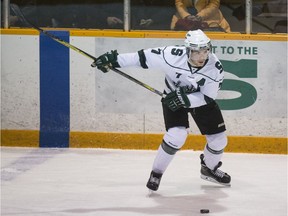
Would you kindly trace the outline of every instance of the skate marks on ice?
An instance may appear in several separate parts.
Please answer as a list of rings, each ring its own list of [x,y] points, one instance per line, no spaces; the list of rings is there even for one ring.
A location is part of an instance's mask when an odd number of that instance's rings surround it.
[[[201,190],[205,193],[193,194],[168,194],[172,191],[166,191],[165,195],[160,192],[152,192],[149,197],[146,195],[144,193],[142,197],[135,198],[139,201],[138,205],[132,206],[97,208],[75,209],[67,209],[61,212],[76,214],[84,214],[91,213],[94,215],[108,216],[113,215],[142,216],[149,215],[154,216],[158,215],[169,216],[181,216],[200,215],[200,209],[209,209],[211,213],[218,213],[220,215],[228,209],[224,206],[226,202],[221,202],[221,200],[227,198],[228,196],[225,192],[225,188],[222,186],[201,186]],[[145,206],[147,202],[153,205]]]
[[[1,168],[1,181],[11,181],[30,170],[46,162],[46,161],[51,159],[57,155],[62,153],[66,151],[65,149],[42,149],[38,148],[34,149],[24,148],[20,148],[21,155],[20,157],[14,156],[15,152],[13,152],[13,149],[8,149],[8,147],[5,151],[5,152],[8,156],[5,157],[5,161],[3,160],[0,162],[2,163]],[[9,156],[9,152],[10,154],[11,152],[11,156]],[[0,150],[3,151],[3,149]]]
[[[153,213],[156,215],[174,215],[181,216],[196,215],[200,215],[200,209],[209,209],[211,213],[219,213],[219,215],[227,210],[225,206],[225,199],[229,197],[225,190],[230,189],[226,186],[216,185],[201,185],[201,189],[193,188],[186,188],[186,193],[173,194],[173,193],[167,191],[163,194],[161,191],[157,192],[152,192],[148,198],[153,200],[157,205],[153,209]]]

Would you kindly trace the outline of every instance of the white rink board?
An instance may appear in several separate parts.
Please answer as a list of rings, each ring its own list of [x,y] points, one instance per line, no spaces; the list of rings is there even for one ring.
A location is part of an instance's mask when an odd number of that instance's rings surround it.
[[[250,47],[259,47],[257,56],[241,55],[229,55],[221,53],[221,47],[216,53],[221,60],[232,60],[236,61],[242,58],[258,60],[258,79],[241,79],[253,84],[256,87],[258,95],[257,102],[250,107],[241,110],[223,111],[227,127],[227,133],[231,135],[283,136],[286,136],[287,126],[287,62],[277,57],[281,53],[286,56],[287,43],[283,42],[233,41],[213,41],[213,45],[220,46],[229,46],[236,47],[240,44]],[[88,122],[82,122],[84,130],[91,130],[84,125],[91,125],[95,126],[92,130],[101,131],[107,131],[155,132],[162,132],[164,129],[160,99],[158,95],[154,94],[142,87],[113,72],[104,74],[100,71],[96,69],[95,83],[96,87],[95,96],[95,115],[88,119]],[[119,53],[132,52],[145,48],[178,44],[182,44],[182,40],[170,39],[146,39],[102,38],[95,38],[95,56],[98,56],[110,50],[117,49]],[[154,69],[148,70],[134,68],[123,68],[121,70],[157,89],[162,91],[164,84],[163,72]],[[192,132],[200,133],[191,118],[191,127]],[[83,38],[75,37],[73,40],[80,45],[84,43]],[[227,73],[225,77],[230,78],[234,78],[232,74]],[[77,106],[82,112],[84,107]],[[75,128],[75,130],[82,130],[83,128]],[[219,96],[224,93],[220,91]],[[274,105],[279,103],[279,107]],[[270,46],[274,48],[271,51]],[[270,49],[269,53],[266,51]]]
[[[17,35],[1,35],[1,117],[2,129],[14,129],[35,130],[39,129],[39,108],[40,110],[39,97],[39,36]]]
[[[164,131],[160,97],[114,72],[104,74],[96,69],[90,67],[91,60],[72,50],[70,54],[70,131],[86,131],[148,133],[158,133]],[[257,101],[250,107],[238,110],[224,110],[223,114],[226,122],[228,135],[245,135],[287,137],[287,43],[278,41],[223,41],[213,41],[213,45],[217,47],[216,53],[220,60],[227,60],[236,61],[243,58],[248,59],[257,59],[257,78],[252,79],[241,78],[241,80],[249,83],[256,88],[258,96]],[[38,36],[29,36],[1,35],[2,45],[2,63],[1,68],[2,90],[2,129],[39,129],[39,49]],[[137,51],[144,48],[171,45],[182,44],[183,40],[175,39],[112,38],[80,37],[70,37],[70,43],[91,54],[97,56],[111,50],[117,49],[119,53]],[[121,70],[161,91],[164,85],[164,79],[161,71],[126,68]],[[257,54],[223,53],[222,47],[233,47],[236,51],[238,46],[249,47],[257,47]],[[220,92],[219,97],[237,97],[233,92],[229,94]],[[200,133],[191,120],[191,132]],[[234,74],[227,74],[225,78],[235,79]]]

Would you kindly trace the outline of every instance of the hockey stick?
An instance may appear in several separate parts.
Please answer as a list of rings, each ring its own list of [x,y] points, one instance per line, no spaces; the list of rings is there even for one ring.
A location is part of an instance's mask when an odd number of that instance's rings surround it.
[[[30,25],[30,26],[49,37],[55,41],[79,53],[93,60],[94,62],[90,65],[95,68],[95,64],[94,64],[97,59],[97,58],[84,51],[77,47],[69,43],[50,33],[46,31],[41,28],[34,25],[26,19],[24,15],[18,6],[17,7],[13,7],[12,10],[24,21]],[[146,84],[115,68],[111,67],[110,68],[111,70],[117,73],[139,85],[162,97],[164,97],[164,94],[156,89]]]

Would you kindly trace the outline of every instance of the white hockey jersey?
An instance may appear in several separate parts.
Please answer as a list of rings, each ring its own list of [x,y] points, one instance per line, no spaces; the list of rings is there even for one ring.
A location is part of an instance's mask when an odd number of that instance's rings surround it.
[[[210,53],[204,66],[200,68],[192,67],[188,62],[188,57],[186,53],[186,46],[166,46],[168,47],[149,48],[151,49],[141,50],[135,53],[118,54],[118,62],[121,67],[134,66],[138,66],[144,68],[154,68],[161,69],[165,74],[165,82],[166,86],[164,92],[168,93],[175,90],[178,87],[185,87],[187,92],[191,92],[188,96],[191,104],[191,108],[202,106],[216,99],[219,90],[223,81],[224,75],[223,68],[219,60],[214,53]]]

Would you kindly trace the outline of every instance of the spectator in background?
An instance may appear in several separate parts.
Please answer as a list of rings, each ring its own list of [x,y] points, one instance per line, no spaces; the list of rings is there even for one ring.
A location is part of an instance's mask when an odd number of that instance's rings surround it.
[[[131,29],[170,29],[170,24],[172,16],[175,10],[174,7],[174,0],[165,0],[167,1],[159,0],[132,0],[131,3]],[[93,0],[89,0],[94,7],[94,14],[93,16],[90,9],[88,14],[95,19],[98,24],[98,28],[103,29],[123,29],[124,25],[124,5],[123,0],[99,0],[95,3]]]
[[[171,20],[172,17],[175,12],[175,0],[164,0],[166,1],[160,0],[132,0],[131,3],[132,25],[132,29],[139,29],[162,30],[170,30],[170,26]]]
[[[123,23],[124,25],[123,17],[124,19],[123,14],[123,12],[120,12],[117,17],[117,14],[109,14],[107,15],[106,20],[107,28],[110,28],[115,29],[113,28],[123,29]],[[117,4],[116,4],[111,7],[118,8]],[[109,12],[110,13],[110,10],[108,10]]]
[[[10,26],[15,27],[30,27],[29,23],[27,23],[26,19],[27,19],[31,22],[36,22],[36,17],[37,12],[35,2],[34,0],[24,1],[20,0],[16,1],[15,0],[11,0],[10,3],[10,18],[9,16],[10,22]],[[3,1],[1,1],[1,4],[3,4]],[[3,25],[1,21],[1,26]],[[1,20],[3,21],[3,18],[1,17],[2,18]],[[24,15],[25,17],[22,16]]]
[[[265,27],[273,33],[287,33],[287,0],[268,0],[266,1],[253,3],[252,6],[252,21],[264,27]],[[232,15],[238,19],[240,21],[245,19],[246,11],[246,5],[245,1],[242,1],[242,4],[236,8],[230,7],[232,6],[228,4],[228,8],[229,7],[233,9],[233,11]],[[255,19],[255,18],[259,17],[263,17],[267,18],[274,17],[278,17],[279,20],[273,25],[275,26],[271,28],[267,25]]]
[[[37,26],[42,27],[58,27],[53,25],[54,14],[55,12],[55,7],[53,8],[52,0],[41,0],[41,3],[36,0],[11,0],[10,5],[10,26],[19,27],[31,27],[29,23],[31,23]]]
[[[97,0],[97,5],[99,13],[99,18],[98,22],[99,24],[99,28],[104,29],[123,29],[124,23],[123,19],[124,17],[124,7],[123,0]],[[96,11],[93,13],[97,13]]]
[[[205,24],[202,29],[205,28],[217,28],[221,31],[230,32],[230,26],[228,22],[227,22],[219,8],[220,6],[220,0],[175,0],[176,12],[172,19],[171,25],[171,29],[174,30],[180,30],[182,29],[177,29],[177,22],[179,21],[183,23],[183,21],[193,22],[197,23],[203,23],[199,25],[195,26],[195,28],[201,28],[201,25]],[[182,30],[187,30],[186,28]],[[192,30],[194,29],[189,29]]]
[[[69,2],[64,0],[42,0],[37,4],[38,10],[43,11],[47,7],[49,11],[49,15],[45,15],[48,13],[40,13],[38,12],[41,18],[49,18],[50,23],[49,26],[59,28],[80,28],[107,29],[114,29],[123,28],[123,0],[74,0]]]

